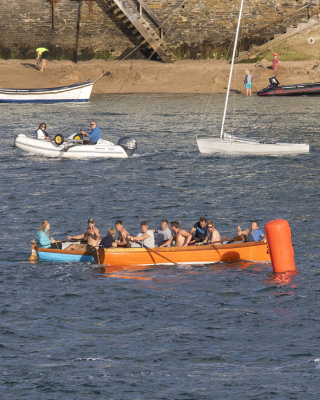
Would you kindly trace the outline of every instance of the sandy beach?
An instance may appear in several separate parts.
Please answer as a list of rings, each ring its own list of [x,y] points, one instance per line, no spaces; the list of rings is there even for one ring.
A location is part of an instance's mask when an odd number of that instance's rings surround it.
[[[88,79],[96,80],[104,73],[106,74],[94,84],[93,93],[220,93],[225,91],[229,74],[230,62],[222,60],[178,61],[172,64],[166,64],[158,62],[141,60],[117,61],[94,60],[75,63],[68,61],[48,61],[47,68],[43,73],[37,70],[35,60],[2,60],[0,62],[0,87],[7,88],[34,88],[62,86],[84,81]],[[320,63],[316,61],[282,61],[276,74],[281,84],[287,84],[320,81]],[[264,60],[253,64],[236,64],[231,89],[245,93],[243,81],[245,69],[249,69],[253,77],[253,93],[269,85],[268,78],[274,75],[274,71],[270,68],[270,62]]]

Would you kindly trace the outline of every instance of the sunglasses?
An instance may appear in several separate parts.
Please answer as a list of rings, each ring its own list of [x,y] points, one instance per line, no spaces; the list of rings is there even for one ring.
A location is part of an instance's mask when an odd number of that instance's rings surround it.
[[[212,228],[214,227],[210,225],[209,227],[208,225],[208,228]]]

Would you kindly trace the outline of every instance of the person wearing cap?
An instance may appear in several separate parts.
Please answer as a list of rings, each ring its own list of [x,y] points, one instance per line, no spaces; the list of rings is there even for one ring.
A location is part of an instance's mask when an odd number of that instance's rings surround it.
[[[83,244],[73,244],[67,247],[68,250],[88,250],[94,248],[95,248],[99,245],[100,239],[100,235],[99,231],[97,227],[95,227],[95,222],[93,218],[89,218],[88,221],[88,227],[86,231],[82,234],[74,236],[68,236],[67,238],[68,240],[73,239],[79,240],[83,239],[87,242]]]
[[[272,68],[273,70],[277,70],[278,66],[278,65],[280,62],[278,58],[277,59],[278,54],[277,53],[273,53],[273,57],[274,55],[273,59]]]

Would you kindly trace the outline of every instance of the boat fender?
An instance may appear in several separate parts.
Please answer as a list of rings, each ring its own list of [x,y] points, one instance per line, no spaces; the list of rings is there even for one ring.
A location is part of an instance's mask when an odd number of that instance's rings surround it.
[[[273,87],[277,87],[280,83],[276,77],[276,76],[269,78],[270,85]]]
[[[308,39],[308,43],[310,44],[314,44],[315,43],[315,39],[313,37],[309,37]]]
[[[282,219],[279,219],[268,222],[265,226],[265,229],[267,237],[273,269],[274,274],[292,272],[296,272],[294,257],[294,252],[291,239],[291,232],[290,227],[288,221]]]
[[[118,140],[117,145],[121,146],[126,152],[128,156],[128,157],[132,156],[137,149],[137,143],[136,139],[132,137],[126,136],[127,137],[123,137]]]
[[[31,243],[31,254],[29,258],[29,262],[30,262],[34,263],[38,261],[38,256],[36,248],[36,244],[35,240],[32,240]]]
[[[56,143],[59,146],[64,143],[64,136],[61,134],[56,134],[54,138],[55,145]]]

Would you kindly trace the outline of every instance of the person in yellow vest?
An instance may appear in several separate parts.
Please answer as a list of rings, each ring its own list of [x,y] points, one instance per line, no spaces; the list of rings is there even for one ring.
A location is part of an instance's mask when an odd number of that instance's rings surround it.
[[[46,60],[48,56],[49,52],[49,50],[43,47],[40,47],[36,49],[37,55],[36,59],[37,61],[37,68],[40,62],[40,71],[43,72],[46,67]]]

